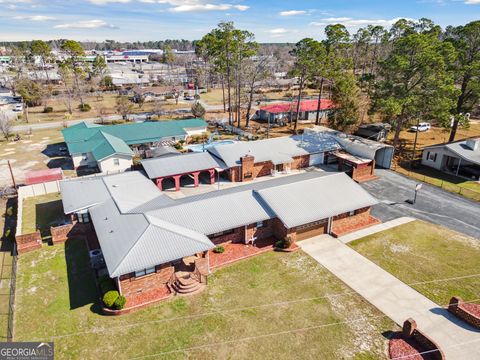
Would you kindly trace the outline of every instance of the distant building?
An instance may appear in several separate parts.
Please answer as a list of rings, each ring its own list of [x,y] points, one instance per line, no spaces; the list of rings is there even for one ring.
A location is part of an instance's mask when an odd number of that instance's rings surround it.
[[[369,124],[360,125],[355,134],[356,135],[364,138],[373,140],[378,141],[385,141],[391,128],[391,125],[387,123],[375,123]]]
[[[295,117],[298,101],[294,101],[292,102],[286,102],[276,103],[262,107],[258,112],[258,116],[260,120],[267,121],[271,123],[286,123],[292,121]],[[315,120],[319,101],[315,99],[305,100],[300,102],[299,122],[310,122]],[[320,119],[325,119],[330,111],[335,108],[335,104],[330,99],[321,99],[320,104]]]
[[[472,179],[479,180],[480,178],[480,138],[475,138],[444,144],[433,145],[425,147],[423,151],[421,164],[442,171],[464,176]]]

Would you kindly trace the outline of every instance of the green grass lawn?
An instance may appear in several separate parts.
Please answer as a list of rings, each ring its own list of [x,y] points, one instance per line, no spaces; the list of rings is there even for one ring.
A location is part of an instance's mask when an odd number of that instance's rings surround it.
[[[480,241],[439,226],[420,221],[416,221],[354,241],[348,245],[374,262],[401,280],[405,282],[430,299],[440,305],[446,305],[452,296],[457,295],[467,300],[480,299],[480,276],[444,281],[432,281],[438,279],[442,279],[472,275],[480,275]],[[419,282],[429,282],[424,284],[414,284]]]
[[[73,239],[64,246],[45,247],[40,250],[22,255],[19,259],[15,324],[15,341],[37,340],[55,340],[56,358],[82,359],[147,357],[165,359],[294,359],[377,359],[386,357],[386,339],[381,333],[394,329],[393,323],[318,264],[301,251],[294,253],[267,253],[219,270],[210,276],[207,288],[203,293],[188,297],[177,297],[134,313],[117,317],[99,316],[93,277],[87,265],[88,257],[84,243]],[[332,297],[325,296],[345,292],[349,294]],[[360,321],[347,323],[347,321],[366,317]],[[289,332],[296,329],[305,330]]]
[[[50,226],[55,223],[61,222],[64,218],[63,207],[60,193],[52,193],[50,194],[24,199],[23,205],[22,222],[22,233],[26,234],[34,232],[39,229],[43,237],[50,236]]]

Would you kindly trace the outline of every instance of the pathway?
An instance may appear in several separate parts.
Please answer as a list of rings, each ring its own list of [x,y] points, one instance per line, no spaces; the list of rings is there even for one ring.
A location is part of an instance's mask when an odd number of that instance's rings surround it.
[[[397,226],[405,224],[416,220],[411,217],[401,217],[396,219],[395,219],[382,223],[371,226],[345,235],[338,238],[342,243],[348,243],[357,239],[365,237],[374,234],[378,232],[384,231]]]
[[[480,331],[472,328],[452,315],[446,310],[419,293],[392,275],[341,242],[328,235],[322,235],[297,243],[303,250],[395,322],[400,325],[409,317],[415,319],[419,328],[435,341],[443,350],[448,360],[459,360],[480,359]]]

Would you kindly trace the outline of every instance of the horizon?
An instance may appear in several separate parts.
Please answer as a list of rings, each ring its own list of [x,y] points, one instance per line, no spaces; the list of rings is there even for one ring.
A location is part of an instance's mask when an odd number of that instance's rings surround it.
[[[443,28],[449,25],[457,26],[476,20],[475,9],[480,10],[480,0],[411,0],[395,3],[389,3],[382,1],[358,1],[354,2],[329,0],[319,3],[306,0],[300,0],[293,4],[289,1],[281,0],[274,4],[264,0],[255,1],[249,0],[185,0],[75,0],[70,2],[38,0],[0,0],[3,14],[0,26],[0,42],[70,39],[85,42],[102,42],[106,40],[113,40],[121,42],[143,42],[173,39],[198,40],[221,21],[234,21],[237,28],[249,30],[254,33],[257,41],[264,44],[294,43],[305,37],[324,39],[323,31],[326,25],[336,23],[344,24],[351,33],[369,25],[381,25],[388,28],[399,18],[413,19],[428,18]]]

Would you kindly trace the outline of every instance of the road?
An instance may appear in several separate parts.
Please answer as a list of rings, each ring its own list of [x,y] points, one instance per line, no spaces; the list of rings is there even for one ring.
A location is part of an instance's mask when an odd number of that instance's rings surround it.
[[[63,121],[56,121],[40,123],[32,123],[14,126],[12,127],[11,132],[14,133],[23,133],[28,132],[31,130],[37,130],[48,129],[61,128],[66,124],[67,126],[71,126],[82,122],[93,123],[101,119],[97,117],[93,117],[91,118],[79,119]],[[145,120],[147,115],[152,115],[152,112],[145,112],[141,113],[137,113],[128,115],[130,119],[134,119]],[[207,111],[214,111],[223,110],[223,105],[210,105],[203,103],[202,104]],[[189,107],[185,107],[166,112],[170,114],[179,113],[183,113],[190,112],[191,108]],[[104,117],[104,121],[108,121],[120,120],[123,118],[119,115],[112,115]]]
[[[376,173],[380,178],[361,185],[381,202],[374,206],[371,214],[383,222],[404,216],[408,216],[440,225],[476,238],[480,240],[480,203],[476,202],[424,183],[422,188],[418,193],[416,204],[412,205],[405,201],[413,198],[415,185],[419,182],[389,170],[376,169]]]

